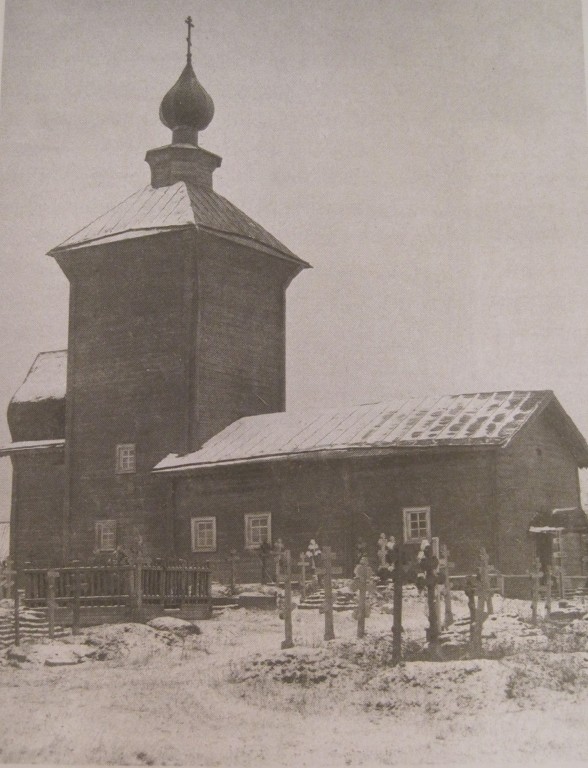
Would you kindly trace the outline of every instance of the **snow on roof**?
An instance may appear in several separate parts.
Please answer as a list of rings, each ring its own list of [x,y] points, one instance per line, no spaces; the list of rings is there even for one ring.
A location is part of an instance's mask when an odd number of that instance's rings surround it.
[[[10,526],[9,522],[0,521],[0,562],[5,561],[9,556],[9,544]]]
[[[5,446],[0,446],[0,456],[6,456],[15,453],[19,453],[25,451],[42,450],[65,447],[65,439],[50,439],[48,440],[20,441],[11,443]]]
[[[283,456],[317,452],[357,449],[396,449],[455,446],[505,446],[534,414],[556,400],[551,391],[508,391],[433,397],[384,402],[327,410],[309,410],[244,417],[233,423],[211,439],[198,451],[182,456],[171,454],[156,465],[155,471],[167,471],[263,460]],[[574,436],[583,452],[584,460],[588,454],[588,447],[579,432],[575,430]]]
[[[142,236],[185,227],[195,227],[220,233],[239,236],[261,244],[294,260],[303,266],[308,266],[279,241],[230,202],[210,189],[201,186],[183,182],[155,189],[149,185],[135,193],[109,211],[92,222],[49,252],[51,255],[83,245],[97,244],[111,241],[115,234],[120,239]]]
[[[563,527],[543,526],[529,526],[529,533],[554,533],[565,530]]]
[[[15,403],[34,402],[53,399],[58,400],[65,398],[66,390],[67,356],[67,350],[44,352],[38,354],[24,381],[13,397],[11,402]]]

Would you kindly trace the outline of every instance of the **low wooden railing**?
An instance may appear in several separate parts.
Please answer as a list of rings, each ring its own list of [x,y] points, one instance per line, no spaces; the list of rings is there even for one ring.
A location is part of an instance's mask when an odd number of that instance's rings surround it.
[[[169,565],[165,564],[149,565],[138,564],[118,566],[91,566],[75,565],[53,569],[39,568],[23,568],[19,582],[23,592],[24,604],[29,607],[46,607],[50,599],[56,607],[65,606],[77,606],[82,608],[125,607],[132,609],[143,604],[159,604],[162,609],[211,602],[211,581],[209,568],[186,565]]]

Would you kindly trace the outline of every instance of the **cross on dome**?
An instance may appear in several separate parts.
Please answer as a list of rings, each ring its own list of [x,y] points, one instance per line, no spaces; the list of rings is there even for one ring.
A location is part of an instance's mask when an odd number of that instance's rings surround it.
[[[164,125],[172,130],[172,144],[179,144],[198,145],[198,132],[204,130],[210,123],[214,114],[214,104],[210,96],[199,82],[192,67],[192,58],[191,49],[192,45],[191,32],[194,26],[190,15],[184,20],[188,28],[187,43],[187,62],[179,78],[162,100],[159,112],[160,120]]]

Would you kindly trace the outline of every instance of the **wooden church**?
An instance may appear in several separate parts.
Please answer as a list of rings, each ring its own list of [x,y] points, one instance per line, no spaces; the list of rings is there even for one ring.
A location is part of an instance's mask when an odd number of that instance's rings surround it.
[[[199,135],[213,119],[214,103],[193,72],[189,43],[186,67],[160,104],[160,119],[172,132],[171,144],[147,151],[151,182],[49,252],[70,283],[68,351],[41,352],[8,406],[8,420],[13,442],[0,451],[13,461],[12,554],[17,563],[58,564],[75,559],[89,562],[140,542],[148,556],[210,562],[221,579],[230,551],[237,551],[243,573],[256,565],[260,546],[280,538],[296,555],[314,538],[333,547],[345,572],[351,572],[361,540],[373,557],[382,531],[417,547],[422,539],[437,535],[450,546],[458,571],[471,567],[480,545],[487,547],[492,561],[502,572],[523,573],[540,549],[545,560],[552,556],[551,544],[529,530],[540,513],[551,527],[574,536],[566,561],[571,572],[583,573],[583,540],[586,524],[580,505],[578,468],[588,466],[588,446],[551,391],[514,391],[445,396],[316,411],[287,412],[285,400],[285,296],[289,283],[310,265],[213,189],[213,175],[222,159],[199,145]]]

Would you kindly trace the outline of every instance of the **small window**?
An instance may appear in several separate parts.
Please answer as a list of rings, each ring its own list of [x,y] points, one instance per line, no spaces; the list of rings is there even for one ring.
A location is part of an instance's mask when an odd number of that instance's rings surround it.
[[[119,444],[116,448],[116,473],[134,473],[136,470],[136,449],[135,444]]]
[[[192,551],[197,552],[210,552],[216,550],[216,517],[198,517],[191,520]]]
[[[116,520],[101,520],[96,522],[95,530],[96,538],[96,551],[107,552],[114,551],[116,548]]]
[[[406,508],[403,510],[404,522],[404,538],[405,542],[416,542],[431,538],[430,513],[430,507],[422,507],[418,508]]]
[[[245,514],[245,547],[250,549],[257,548],[263,543],[271,544],[271,516],[268,512],[261,514]]]

